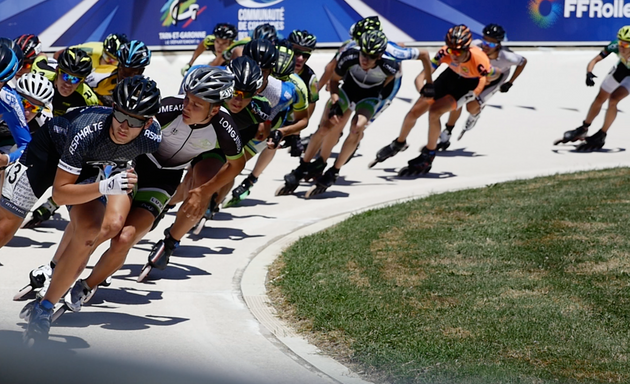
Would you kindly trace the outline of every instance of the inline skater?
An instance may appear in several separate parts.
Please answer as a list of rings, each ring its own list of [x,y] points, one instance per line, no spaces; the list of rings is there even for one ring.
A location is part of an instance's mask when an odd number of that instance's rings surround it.
[[[261,39],[270,41],[275,45],[279,39],[276,28],[272,25],[268,23],[264,23],[257,26],[252,32],[251,37],[247,37],[234,42],[226,49],[223,55],[226,61],[228,61],[237,57],[241,56],[243,51],[243,47],[248,43],[253,40]]]
[[[458,140],[468,131],[474,128],[479,118],[480,114],[488,100],[498,91],[505,93],[510,90],[514,82],[521,74],[527,63],[526,58],[502,46],[502,42],[505,37],[505,32],[502,26],[495,24],[490,24],[483,28],[483,39],[473,40],[472,45],[479,47],[484,51],[490,60],[490,63],[495,70],[494,76],[488,77],[488,83],[484,88],[479,97],[469,102],[479,104],[479,114],[470,114],[460,135]],[[438,150],[446,150],[450,145],[450,139],[452,131],[462,111],[460,107],[459,109],[450,112],[449,118],[440,136],[437,146]],[[508,77],[512,66],[516,67],[514,72],[508,81]]]
[[[212,34],[205,37],[199,44],[193,53],[193,55],[189,62],[180,70],[183,77],[193,65],[196,59],[203,53],[209,50],[216,56],[209,64],[211,66],[224,66],[227,62],[223,55],[227,48],[232,45],[238,33],[236,28],[234,25],[227,23],[220,23],[215,26]]]
[[[32,142],[20,161],[9,167],[3,188],[0,212],[8,210],[14,215],[23,215],[43,191],[53,184],[53,196],[60,204],[71,204],[70,221],[64,233],[64,239],[70,239],[66,243],[62,240],[56,255],[58,261],[54,275],[43,299],[33,301],[28,312],[28,323],[24,335],[25,342],[44,340],[48,338],[54,306],[71,286],[86,264],[94,245],[119,233],[131,203],[129,195],[137,182],[137,177],[129,163],[139,155],[157,150],[161,139],[160,125],[152,119],[160,108],[160,93],[155,82],[140,75],[122,81],[114,91],[114,108],[102,107],[92,107],[73,111],[62,117],[57,117],[36,133]],[[115,163],[112,171],[105,180],[100,180],[99,174],[91,164]]]
[[[317,40],[316,36],[306,30],[293,30],[290,34],[287,40],[295,55],[295,72],[302,80],[306,86],[308,93],[308,100],[309,104],[308,111],[309,120],[313,112],[319,99],[318,83],[318,79],[314,71],[306,64],[312,54],[316,46]],[[286,136],[284,139],[284,147],[289,147],[291,156],[299,158],[305,149],[299,134]]]
[[[593,79],[597,77],[593,73],[595,65],[613,53],[617,54],[619,61],[609,72],[602,82],[599,92],[590,107],[585,120],[578,128],[565,132],[563,138],[555,141],[554,145],[582,140],[585,142],[577,146],[577,151],[591,151],[600,149],[604,146],[606,135],[617,115],[617,106],[620,101],[629,95],[630,89],[630,26],[625,26],[618,30],[617,39],[613,41],[587,64],[586,85],[592,87],[595,83]],[[608,108],[605,114],[604,122],[601,129],[592,136],[587,136],[588,129],[601,110],[602,105],[608,100]]]
[[[86,82],[94,90],[101,104],[111,107],[111,98],[112,92],[117,83],[121,81],[125,78],[143,74],[146,67],[150,64],[151,58],[151,52],[147,46],[141,41],[137,40],[132,40],[128,42],[122,43],[116,53],[118,63],[115,68],[110,67],[94,71],[87,77]]]
[[[185,234],[198,223],[206,211],[214,194],[240,173],[246,162],[240,137],[235,124],[228,111],[221,105],[233,96],[234,78],[230,72],[214,67],[201,67],[193,70],[186,78],[184,88],[188,102],[178,117],[174,111],[171,118],[174,122],[168,125],[164,132],[165,138],[176,131],[191,132],[192,138],[180,151],[180,139],[160,149],[153,157],[153,167],[175,166],[182,170],[187,164],[191,163],[190,177],[177,187],[177,193],[170,199],[171,205],[183,201],[172,226],[166,230],[164,239],[155,244],[137,281],[142,281],[153,268],[165,269],[171,255]],[[143,197],[144,207],[151,203],[150,196]],[[169,201],[158,195],[163,207]],[[163,180],[156,178],[155,183],[164,184]],[[152,222],[147,222],[148,226],[144,229],[150,229]],[[155,218],[159,214],[159,210],[155,209]],[[196,126],[187,126],[195,122]]]
[[[89,42],[82,44],[69,47],[80,49],[87,53],[92,60],[93,69],[101,69],[105,71],[112,72],[118,64],[117,52],[121,45],[129,41],[125,34],[117,33],[113,33],[106,36],[106,38],[101,42]],[[53,57],[56,61],[64,50],[63,49],[54,53]]]
[[[271,121],[271,132],[263,137],[250,140],[246,146],[247,150],[254,154],[261,152],[254,169],[232,193],[233,197],[225,206],[235,205],[246,197],[262,173],[273,159],[283,137],[298,133],[308,125],[308,92],[304,83],[295,72],[295,56],[292,50],[283,45],[277,49],[277,59],[273,67],[272,76],[268,77],[267,84],[261,89],[260,93],[269,100],[272,106],[270,117]],[[244,54],[249,55],[253,54],[248,50],[244,50]],[[287,123],[289,115],[292,121]]]
[[[426,146],[422,148],[420,156],[409,161],[409,166],[402,169],[399,173],[402,176],[409,174],[427,173],[430,169],[434,158],[438,139],[440,132],[440,117],[444,114],[465,105],[470,113],[479,114],[479,104],[467,104],[468,102],[478,96],[486,85],[488,75],[493,75],[494,71],[486,54],[479,47],[471,46],[472,34],[466,25],[458,25],[451,28],[446,35],[445,40],[446,45],[440,49],[432,60],[432,72],[442,64],[449,65],[435,81],[432,93],[435,97],[429,98],[421,88],[421,96],[415,103],[405,117],[399,136],[389,145],[381,149],[377,155],[384,160],[396,154],[398,150],[406,145],[406,139],[418,118],[428,111],[429,115],[429,127],[428,142]],[[421,72],[416,79],[416,84],[422,84],[425,77],[432,74]]]
[[[16,146],[15,150],[8,153],[10,149],[6,148],[6,153],[0,153],[0,168],[4,168],[18,159],[22,154],[27,145],[31,139],[29,128],[27,124],[21,99],[14,89],[7,84],[16,75],[20,67],[19,57],[11,47],[0,40],[0,121],[5,123]]]

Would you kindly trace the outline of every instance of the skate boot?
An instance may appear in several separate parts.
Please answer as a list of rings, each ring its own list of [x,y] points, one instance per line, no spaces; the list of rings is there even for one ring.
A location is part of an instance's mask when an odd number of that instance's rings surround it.
[[[27,325],[23,337],[23,341],[27,346],[31,347],[36,343],[45,341],[48,339],[53,315],[54,305],[48,301],[45,300],[40,302],[36,300],[29,315]]]
[[[90,300],[98,288],[90,289],[85,280],[79,279],[72,288],[66,295],[63,300],[66,307],[73,312],[80,312],[82,305]]]
[[[305,181],[314,180],[320,177],[322,173],[326,167],[327,163],[320,157],[311,162],[307,164],[306,172],[303,178]]]
[[[386,146],[382,148],[377,152],[375,160],[372,161],[368,164],[368,168],[371,168],[378,163],[382,162],[389,158],[394,156],[400,152],[404,151],[408,148],[408,144],[405,141],[401,143],[396,139]]]
[[[109,287],[112,283],[112,276],[108,276],[105,280],[98,284],[98,286],[107,287]]]
[[[576,150],[581,152],[585,152],[598,150],[602,148],[605,143],[605,139],[607,135],[605,132],[600,129],[600,130],[593,135],[585,138],[585,142],[577,146]]]
[[[284,143],[282,148],[289,148],[289,152],[291,157],[300,157],[303,153],[305,149],[300,138],[299,134],[297,135],[291,135],[284,138]]]
[[[339,174],[339,170],[332,166],[320,177],[317,180],[316,184],[306,193],[305,197],[307,199],[325,192],[326,190],[336,182]]]
[[[310,165],[310,163],[306,162],[300,157],[300,163],[298,167],[294,169],[289,173],[284,176],[285,184],[279,187],[276,191],[275,195],[278,196],[283,195],[287,195],[293,193],[298,186],[300,182],[305,176]]]
[[[481,113],[479,113],[476,115],[470,114],[468,117],[467,121],[466,121],[464,129],[462,130],[458,138],[458,142],[460,140],[466,132],[472,130],[475,126],[479,118]]]
[[[404,167],[399,171],[398,175],[402,177],[407,176],[422,175],[428,173],[431,169],[433,160],[434,160],[436,151],[427,149],[427,147],[424,147],[421,152],[420,156],[408,161],[408,166]]]
[[[573,142],[579,140],[583,140],[586,138],[588,130],[590,124],[588,125],[583,124],[583,125],[573,130],[566,131],[561,139],[555,140],[554,145],[562,143],[566,143]]]
[[[43,222],[49,220],[59,207],[53,200],[51,196],[47,201],[40,206],[33,212],[32,217],[22,228],[29,228],[31,229],[39,226]]]
[[[51,262],[50,264],[45,264],[41,266],[36,268],[29,273],[29,284],[23,288],[14,296],[13,300],[20,300],[30,292],[39,289],[39,292],[37,293],[38,297],[43,297],[45,294],[50,283],[51,278],[53,273],[54,263]]]
[[[222,206],[225,208],[236,205],[243,200],[250,194],[250,190],[257,181],[259,179],[251,174],[244,179],[240,185],[235,188],[232,192],[232,198],[225,204]]]
[[[444,151],[451,145],[450,141],[451,135],[451,131],[447,128],[441,132],[437,145],[436,150],[440,150]]]
[[[137,280],[139,282],[143,281],[149,274],[152,269],[156,268],[160,270],[164,270],[169,262],[170,257],[179,245],[179,241],[172,238],[168,228],[165,232],[165,239],[157,242],[153,247],[148,257],[148,263],[145,264]]]

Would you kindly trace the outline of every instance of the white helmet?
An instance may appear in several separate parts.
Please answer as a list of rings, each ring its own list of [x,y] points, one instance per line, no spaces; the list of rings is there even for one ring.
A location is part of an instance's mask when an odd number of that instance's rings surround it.
[[[51,104],[54,94],[54,88],[52,83],[42,73],[31,73],[33,72],[22,75],[17,81],[16,90],[21,95],[30,97],[35,100],[42,102],[47,108],[51,108]]]

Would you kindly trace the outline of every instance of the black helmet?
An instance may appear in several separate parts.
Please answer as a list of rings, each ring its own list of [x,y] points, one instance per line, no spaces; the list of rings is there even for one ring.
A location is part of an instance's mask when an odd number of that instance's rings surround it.
[[[485,26],[483,30],[483,35],[488,37],[493,38],[500,42],[504,40],[505,36],[505,31],[502,26],[501,26],[497,24],[490,24],[486,26]]]
[[[263,86],[263,78],[262,71],[256,62],[248,56],[241,56],[231,61],[227,66],[227,68],[234,76],[234,89],[247,92],[254,92]]]
[[[351,26],[350,33],[351,37],[355,40],[358,41],[362,34],[368,31],[375,30],[382,30],[382,26],[380,20],[377,16],[371,16],[360,20]]]
[[[58,68],[69,74],[84,78],[88,76],[92,71],[92,59],[86,52],[78,48],[68,48],[63,50],[58,59]]]
[[[463,25],[457,25],[449,29],[449,30],[445,38],[445,42],[448,48],[455,49],[468,49],[471,43],[472,39],[472,34],[468,27],[462,24]]]
[[[252,40],[259,39],[266,39],[271,41],[275,43],[278,38],[276,29],[272,24],[266,23],[257,26],[254,30],[252,34]]]
[[[387,47],[388,40],[386,36],[382,31],[376,30],[372,30],[362,34],[359,41],[360,51],[368,55],[376,55],[384,53]]]
[[[213,35],[217,38],[225,39],[230,40],[234,40],[237,36],[237,30],[235,26],[231,24],[227,23],[220,23],[215,26],[213,31]]]
[[[13,50],[8,46],[4,44],[0,44],[0,82],[7,82],[13,78],[20,68],[17,58]]]
[[[289,36],[288,39],[291,43],[305,48],[311,49],[311,50],[315,48],[317,41],[316,36],[306,30],[293,30]]]
[[[0,38],[0,44],[6,45],[10,48],[12,49],[15,54],[19,64],[19,68],[21,68],[23,64],[24,56],[23,52],[21,48],[21,47],[12,40],[8,38]]]
[[[243,55],[250,57],[259,65],[261,69],[272,69],[277,59],[277,48],[270,40],[257,39],[249,41],[243,48]]]
[[[195,69],[185,77],[183,86],[183,90],[211,103],[219,103],[225,100],[232,98],[234,87],[234,77],[232,73],[217,67],[206,66],[202,66]]]
[[[295,68],[295,62],[296,62],[294,53],[292,49],[283,46],[278,49],[278,55],[276,63],[272,71],[272,75],[276,78],[284,81],[294,72]]]
[[[129,41],[125,34],[114,33],[110,34],[104,39],[103,44],[104,51],[105,51],[114,57],[116,57],[119,49],[121,45]]]
[[[39,39],[36,35],[28,34],[24,34],[15,39],[14,41],[21,49],[24,55],[24,59],[32,62],[41,51],[41,43]]]
[[[120,65],[127,68],[143,68],[149,65],[151,60],[151,52],[147,46],[142,41],[136,40],[132,40],[132,41],[122,44],[117,52],[117,57]]]
[[[113,103],[121,110],[130,114],[138,115],[148,117],[156,115],[159,110],[161,102],[160,92],[155,81],[141,75],[137,75],[132,77],[124,79],[116,85],[112,95]]]

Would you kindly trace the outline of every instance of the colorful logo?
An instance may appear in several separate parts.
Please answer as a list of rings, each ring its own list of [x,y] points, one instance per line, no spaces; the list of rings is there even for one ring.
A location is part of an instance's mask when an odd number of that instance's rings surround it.
[[[530,0],[528,7],[530,16],[536,24],[541,28],[548,28],[553,25],[562,14],[561,6],[558,0]]]
[[[162,13],[161,21],[163,26],[177,25],[176,24],[181,21],[188,20],[183,26],[184,29],[193,21],[195,20],[200,13],[206,9],[206,6],[201,8],[197,3],[196,5],[197,0],[187,0],[183,1],[179,0],[167,0],[160,10]]]
[[[279,3],[283,1],[284,0],[236,0],[237,3],[244,7],[251,8],[259,8],[268,7]]]

